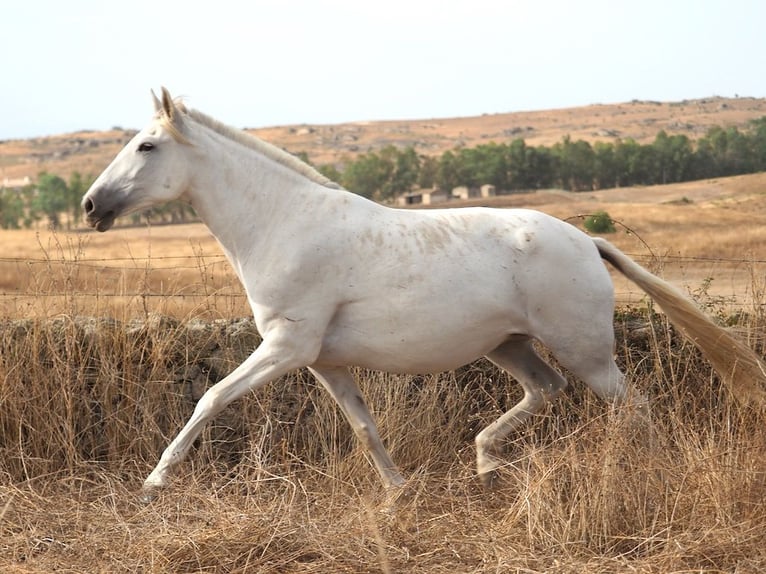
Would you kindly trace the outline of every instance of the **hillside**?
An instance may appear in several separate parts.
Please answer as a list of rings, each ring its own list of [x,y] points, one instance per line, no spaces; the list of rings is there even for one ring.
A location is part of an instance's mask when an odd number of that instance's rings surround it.
[[[306,152],[314,164],[338,163],[372,149],[379,149],[387,145],[412,146],[421,154],[436,155],[459,146],[473,146],[492,141],[501,142],[523,137],[529,145],[552,145],[566,135],[591,142],[632,138],[642,143],[651,142],[660,130],[673,134],[684,134],[693,139],[701,137],[713,126],[735,126],[744,130],[750,121],[766,115],[766,98],[712,98],[676,102],[635,101],[621,104],[598,104],[582,107],[552,110],[489,114],[476,117],[347,123],[331,125],[296,125],[248,129],[250,133],[295,153]],[[43,170],[66,177],[74,170],[84,174],[98,174],[135,132],[118,129],[104,132],[85,131],[48,137],[0,142],[0,182],[28,177],[33,179]],[[203,110],[226,122],[225,114],[216,110]]]

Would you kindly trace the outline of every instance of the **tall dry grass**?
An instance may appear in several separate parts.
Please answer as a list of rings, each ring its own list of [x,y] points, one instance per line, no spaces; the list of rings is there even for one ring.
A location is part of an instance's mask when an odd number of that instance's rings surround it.
[[[65,292],[57,307],[34,306],[23,317],[7,316],[0,325],[0,570],[8,572],[677,572],[761,572],[766,566],[766,436],[762,412],[738,409],[699,354],[645,304],[618,312],[616,319],[619,359],[634,385],[651,398],[651,424],[639,424],[630,412],[614,411],[575,382],[564,397],[511,440],[498,489],[485,493],[475,479],[473,438],[480,429],[521,398],[512,380],[484,361],[438,376],[396,376],[360,370],[359,380],[393,456],[410,480],[396,496],[382,491],[376,475],[338,409],[304,372],[293,373],[226,409],[205,432],[167,490],[151,505],[138,504],[137,491],[166,444],[188,417],[203,390],[239,363],[259,341],[251,322],[208,302],[203,321],[191,309],[174,317],[172,300],[153,299],[130,315],[120,301],[103,296],[95,314],[65,274],[54,285]],[[764,353],[762,299],[734,317],[710,299],[701,302]],[[125,278],[126,288],[137,289],[148,280],[142,275]],[[44,296],[51,283],[39,282],[33,295]]]
[[[51,316],[61,313],[73,315],[107,316],[126,320],[136,316],[145,316],[152,312],[183,318],[199,317],[244,316],[249,312],[244,292],[213,237],[201,224],[116,229],[111,234],[79,233],[60,233],[28,230],[0,232],[4,250],[0,260],[0,317]]]

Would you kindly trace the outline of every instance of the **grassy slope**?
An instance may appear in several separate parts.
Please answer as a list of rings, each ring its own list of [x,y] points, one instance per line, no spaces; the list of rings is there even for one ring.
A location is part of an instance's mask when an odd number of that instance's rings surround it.
[[[642,143],[652,142],[661,129],[670,134],[683,134],[695,141],[714,126],[746,128],[751,120],[766,116],[766,99],[746,98],[708,98],[680,102],[634,102],[537,111],[485,114],[479,117],[424,119],[378,122],[356,122],[334,125],[300,126],[278,126],[249,130],[257,136],[294,153],[306,152],[314,164],[336,163],[370,150],[377,150],[387,145],[414,146],[418,153],[436,155],[459,146],[470,147],[489,142],[502,142],[521,137],[530,145],[553,145],[566,135],[592,142],[631,138]],[[85,175],[100,173],[133,132],[113,129],[108,132],[86,131],[30,140],[15,140],[0,142],[0,178],[36,177],[39,172],[46,171],[67,177],[74,169]],[[224,108],[201,110],[226,123]],[[151,118],[151,102],[146,99],[146,122]]]

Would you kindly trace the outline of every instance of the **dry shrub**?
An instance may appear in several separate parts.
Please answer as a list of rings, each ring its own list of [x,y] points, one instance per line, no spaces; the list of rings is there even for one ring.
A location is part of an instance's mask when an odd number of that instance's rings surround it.
[[[228,408],[206,430],[168,490],[153,505],[140,506],[135,494],[164,447],[185,421],[203,390],[239,363],[259,341],[250,320],[180,321],[156,315],[130,322],[69,316],[3,322],[0,337],[0,566],[8,572],[141,572],[530,572],[705,571],[756,572],[765,566],[766,438],[763,413],[739,410],[694,348],[678,337],[659,314],[635,308],[617,314],[618,354],[634,385],[651,397],[651,421],[642,420],[629,409],[614,411],[575,382],[565,397],[509,442],[507,464],[495,492],[485,493],[475,481],[473,436],[520,397],[511,379],[484,360],[440,376],[401,376],[361,371],[357,374],[389,448],[411,480],[399,497],[384,492],[348,425],[329,397],[303,372],[293,373]],[[763,326],[759,317],[741,316],[737,328],[758,347]]]

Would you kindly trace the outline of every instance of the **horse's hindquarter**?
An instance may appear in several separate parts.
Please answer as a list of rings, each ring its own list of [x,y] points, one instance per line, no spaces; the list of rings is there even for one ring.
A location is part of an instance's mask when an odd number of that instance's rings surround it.
[[[583,305],[595,303],[590,295],[571,298],[567,290],[584,288],[587,275],[593,275],[595,294],[611,296],[611,282],[590,239],[574,228],[542,213],[525,210],[458,209],[431,211],[403,211],[386,209],[376,217],[352,224],[345,252],[337,254],[340,299],[324,336],[318,362],[330,364],[351,364],[384,370],[404,372],[432,372],[455,368],[491,351],[512,335],[526,335],[544,338],[546,329],[557,329],[556,318],[562,305]]]

